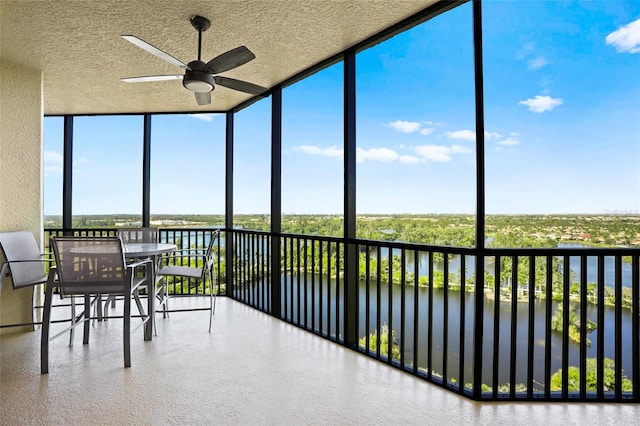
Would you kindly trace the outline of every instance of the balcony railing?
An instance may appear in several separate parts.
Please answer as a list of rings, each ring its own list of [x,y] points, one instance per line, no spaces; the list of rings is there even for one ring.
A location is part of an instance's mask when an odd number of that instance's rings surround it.
[[[553,248],[545,249],[475,249],[375,241],[286,234],[276,237],[266,232],[236,230],[224,232],[216,247],[218,291],[281,319],[457,393],[478,400],[539,400],[640,402],[640,252],[636,249]],[[161,229],[161,242],[173,242],[182,247],[206,247],[213,228],[181,229]],[[86,235],[112,235],[116,229],[73,230]],[[349,330],[357,330],[357,340],[348,340]],[[350,262],[345,252],[346,246],[356,254]],[[188,286],[176,286],[171,289],[181,295]],[[47,229],[45,236],[60,234],[60,230]],[[225,253],[234,260],[227,266]]]
[[[347,241],[356,249],[356,280],[348,281],[344,239],[297,235],[281,235],[274,246],[274,237],[266,233],[234,229],[233,297],[241,301],[314,333],[355,348],[365,354],[463,395],[482,400],[525,400],[640,401],[639,253],[637,249],[550,248],[546,249],[472,249],[360,240]],[[348,342],[345,337],[351,318],[357,318],[358,342]],[[353,306],[344,306],[350,286],[357,286],[357,303]],[[279,268],[274,272],[273,247],[279,248]],[[347,316],[344,311],[353,309],[358,312]]]

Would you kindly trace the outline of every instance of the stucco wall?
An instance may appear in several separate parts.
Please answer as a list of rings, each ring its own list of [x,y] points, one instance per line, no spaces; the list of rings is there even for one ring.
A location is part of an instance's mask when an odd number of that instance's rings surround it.
[[[41,247],[43,223],[42,210],[42,129],[43,117],[42,72],[0,60],[0,231],[28,230],[33,232]],[[33,312],[32,308],[33,288],[13,290],[10,279],[2,277],[2,288],[0,292],[0,325],[33,322]],[[32,327],[0,328],[0,334],[4,334],[32,330]]]

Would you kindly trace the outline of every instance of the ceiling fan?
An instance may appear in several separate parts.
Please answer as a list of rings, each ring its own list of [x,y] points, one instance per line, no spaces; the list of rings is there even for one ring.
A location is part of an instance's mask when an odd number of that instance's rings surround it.
[[[191,24],[198,32],[198,59],[185,64],[176,58],[135,36],[131,35],[121,35],[124,39],[141,48],[161,59],[184,70],[184,74],[147,76],[123,78],[121,80],[128,83],[147,82],[182,79],[184,87],[194,92],[197,105],[207,105],[211,103],[211,91],[215,89],[215,84],[254,95],[263,95],[269,90],[256,84],[217,75],[245,64],[256,57],[245,45],[235,48],[215,57],[206,63],[201,60],[201,51],[202,33],[210,28],[211,22],[206,18],[197,15],[190,18]]]

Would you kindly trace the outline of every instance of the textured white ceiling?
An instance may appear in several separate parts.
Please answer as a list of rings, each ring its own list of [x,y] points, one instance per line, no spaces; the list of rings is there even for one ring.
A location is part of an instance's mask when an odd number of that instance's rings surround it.
[[[132,84],[119,81],[124,77],[181,73],[180,69],[161,60],[121,38],[122,33],[135,35],[186,63],[197,58],[198,35],[189,22],[190,16],[201,15],[211,20],[212,27],[203,34],[202,58],[205,62],[226,51],[244,44],[257,56],[255,60],[221,75],[251,82],[269,88],[305,69],[344,50],[436,2],[431,0],[129,0],[0,0],[0,59],[42,71],[44,78],[44,106],[46,114],[78,114],[144,112],[225,111],[247,100],[253,96],[218,86],[212,94],[212,105],[201,107],[196,104],[193,93],[183,88],[181,80]]]

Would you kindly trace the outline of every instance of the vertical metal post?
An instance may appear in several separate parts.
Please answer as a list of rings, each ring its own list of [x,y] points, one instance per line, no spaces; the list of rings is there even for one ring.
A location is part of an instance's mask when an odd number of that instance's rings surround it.
[[[226,113],[226,130],[225,153],[225,238],[226,288],[225,292],[227,296],[233,296],[234,283],[233,270],[234,255],[233,232],[233,163],[234,141],[234,113],[230,111]]]
[[[72,227],[72,179],[73,173],[72,169],[73,161],[73,115],[64,115],[64,131],[63,154],[63,189],[62,198],[63,202],[62,223],[63,233],[69,233]]]
[[[475,94],[476,118],[476,196],[477,200],[476,221],[476,253],[475,270],[476,284],[475,291],[473,371],[473,398],[477,400],[481,399],[482,385],[482,374],[483,362],[482,355],[483,339],[484,289],[484,281],[485,233],[485,187],[484,170],[485,166],[484,159],[484,110],[483,79],[482,26],[481,0],[473,0],[473,28],[474,50]]]
[[[271,314],[278,318],[281,318],[281,288],[280,284],[281,262],[280,238],[281,232],[281,182],[282,178],[281,173],[282,169],[281,164],[282,160],[281,156],[282,148],[282,88],[278,86],[272,89],[271,161],[271,275]]]
[[[143,165],[142,188],[142,226],[146,227],[150,226],[150,179],[151,157],[151,114],[144,114],[143,149]]]
[[[358,346],[358,318],[359,314],[358,297],[358,255],[356,245],[349,242],[356,238],[356,57],[355,50],[351,49],[344,53],[344,182],[344,254],[345,258],[344,267],[344,330],[345,334],[344,339],[345,345],[354,348]]]

